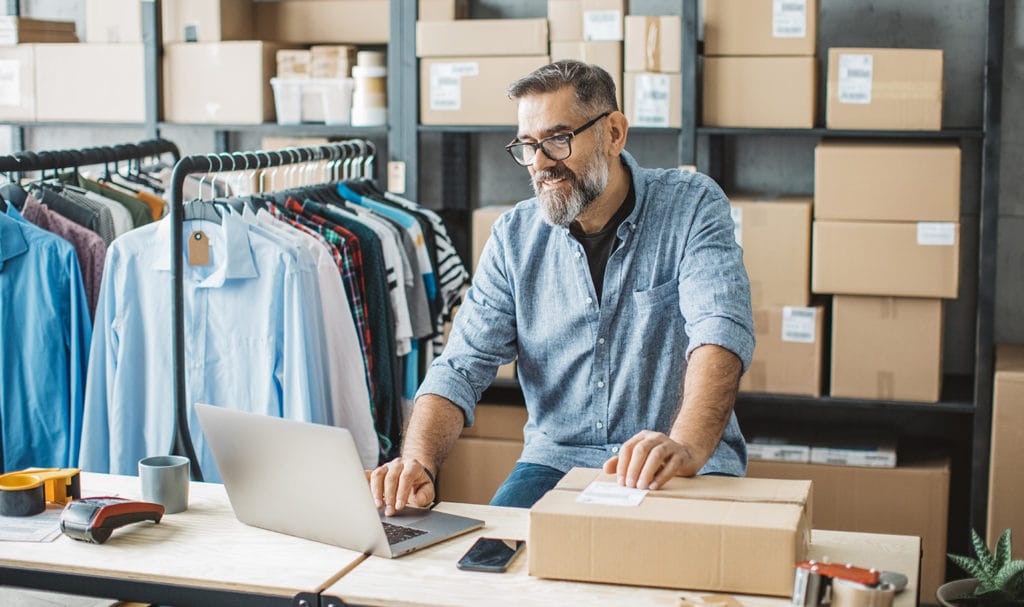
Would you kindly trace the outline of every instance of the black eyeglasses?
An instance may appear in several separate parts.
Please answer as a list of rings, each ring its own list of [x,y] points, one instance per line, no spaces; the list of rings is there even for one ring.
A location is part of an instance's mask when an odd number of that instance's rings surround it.
[[[572,152],[571,143],[572,139],[592,126],[601,119],[611,114],[611,111],[606,111],[569,133],[554,135],[541,140],[535,143],[514,141],[504,147],[515,161],[522,166],[529,166],[534,164],[538,150],[542,151],[551,161],[560,161],[569,158]]]

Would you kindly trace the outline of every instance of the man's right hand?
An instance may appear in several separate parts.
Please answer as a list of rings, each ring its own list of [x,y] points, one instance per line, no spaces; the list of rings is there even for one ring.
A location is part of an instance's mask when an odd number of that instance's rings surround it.
[[[416,458],[406,457],[399,457],[379,467],[368,474],[371,492],[377,508],[385,507],[385,516],[391,516],[408,505],[421,508],[429,507],[435,499],[435,488],[423,465]]]

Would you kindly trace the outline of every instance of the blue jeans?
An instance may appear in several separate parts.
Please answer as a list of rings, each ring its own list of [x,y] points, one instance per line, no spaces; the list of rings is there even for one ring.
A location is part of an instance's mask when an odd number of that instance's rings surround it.
[[[558,483],[565,473],[552,467],[530,463],[518,462],[511,473],[499,488],[491,501],[489,505],[510,507],[529,508]]]

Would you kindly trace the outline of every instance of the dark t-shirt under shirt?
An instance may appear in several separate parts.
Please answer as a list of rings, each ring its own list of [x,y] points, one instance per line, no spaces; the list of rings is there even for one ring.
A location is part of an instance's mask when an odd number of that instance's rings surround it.
[[[570,226],[570,232],[575,239],[580,242],[586,252],[591,276],[599,303],[602,296],[604,274],[608,260],[620,242],[617,233],[618,228],[635,207],[635,192],[631,180],[630,187],[626,197],[618,210],[604,227],[598,231],[590,234],[584,233],[575,221]]]

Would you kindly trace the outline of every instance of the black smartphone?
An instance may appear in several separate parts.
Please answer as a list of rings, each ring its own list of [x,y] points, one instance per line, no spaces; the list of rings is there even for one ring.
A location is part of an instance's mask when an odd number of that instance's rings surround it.
[[[523,540],[498,539],[493,538],[478,538],[476,541],[457,563],[458,568],[464,570],[501,573],[505,571],[515,556],[521,552],[525,544]]]

